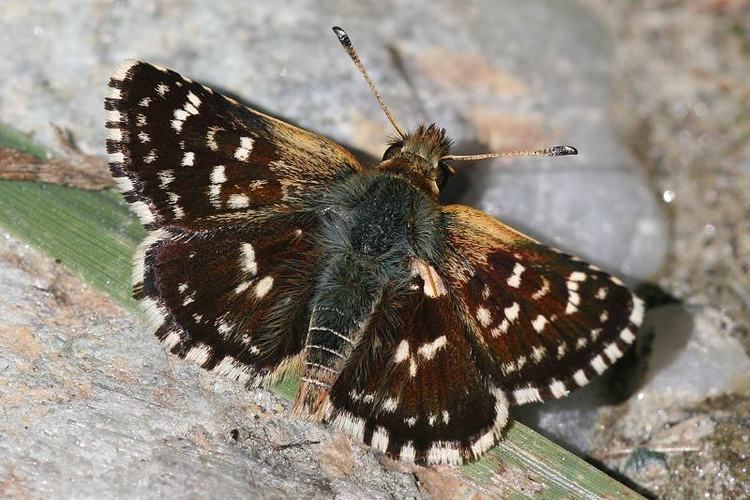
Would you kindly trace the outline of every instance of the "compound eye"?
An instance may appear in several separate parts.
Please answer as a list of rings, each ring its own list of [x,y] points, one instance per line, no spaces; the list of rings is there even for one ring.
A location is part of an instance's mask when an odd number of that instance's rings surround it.
[[[399,142],[393,144],[388,147],[384,153],[382,160],[384,161],[392,157],[401,151],[403,144],[400,140]]]
[[[455,170],[443,160],[438,163],[438,168],[439,172],[436,181],[439,190],[442,190],[447,183],[448,179],[455,174]]]

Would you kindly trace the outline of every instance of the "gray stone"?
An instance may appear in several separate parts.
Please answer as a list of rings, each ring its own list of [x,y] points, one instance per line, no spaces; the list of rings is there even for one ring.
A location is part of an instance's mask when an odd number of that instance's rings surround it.
[[[0,477],[0,497],[17,491],[35,498],[100,498],[103,494],[126,498],[157,498],[196,495],[214,498],[286,496],[315,497],[407,497],[419,494],[411,475],[381,465],[375,456],[362,447],[353,447],[347,437],[321,426],[289,417],[288,402],[264,390],[249,391],[166,354],[143,323],[59,269],[51,261],[4,233],[0,242],[0,319]]]

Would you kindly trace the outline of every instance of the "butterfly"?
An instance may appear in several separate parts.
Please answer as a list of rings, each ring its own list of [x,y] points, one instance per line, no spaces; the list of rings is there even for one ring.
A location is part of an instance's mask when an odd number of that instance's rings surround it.
[[[134,292],[158,337],[172,353],[254,388],[298,375],[300,384],[293,412],[330,424],[393,458],[417,464],[460,464],[480,457],[500,439],[511,406],[563,397],[613,365],[635,340],[645,306],[620,280],[578,259],[544,245],[472,207],[440,204],[438,194],[453,171],[449,161],[514,155],[510,153],[464,156],[451,155],[447,133],[433,123],[405,133],[390,113],[343,30],[333,30],[361,72],[399,135],[390,143],[379,165],[365,166],[339,144],[252,109],[168,69],[138,61],[126,61],[113,74],[106,104],[110,169],[119,190],[149,233],[134,256]],[[522,153],[551,156],[575,154],[569,145]]]

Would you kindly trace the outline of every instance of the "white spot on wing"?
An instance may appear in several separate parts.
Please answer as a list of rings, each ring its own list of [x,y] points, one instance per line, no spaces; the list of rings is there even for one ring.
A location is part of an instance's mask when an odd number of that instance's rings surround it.
[[[267,276],[263,278],[256,284],[254,292],[255,292],[255,296],[259,299],[263,298],[272,288],[273,284],[273,277]]]
[[[230,195],[227,203],[230,208],[245,208],[249,206],[249,201],[250,201],[248,196],[243,194],[233,194]]]
[[[411,440],[401,447],[399,459],[403,462],[408,463],[414,463],[416,453]]]
[[[427,359],[431,360],[439,349],[444,347],[447,343],[447,338],[444,334],[436,339],[432,342],[426,343],[419,347],[418,353]]]
[[[112,177],[118,190],[122,193],[127,193],[133,190],[134,186],[131,180],[127,177],[121,176],[123,177]]]
[[[633,296],[633,309],[629,318],[630,321],[638,327],[642,322],[644,314],[644,304],[643,300],[638,297]]]
[[[113,80],[122,81],[127,77],[127,74],[131,68],[140,63],[136,60],[127,60],[119,65],[111,77]]]
[[[629,328],[624,328],[620,333],[620,338],[625,342],[629,344],[631,344],[635,339],[635,335],[631,332]]]
[[[398,408],[399,399],[394,397],[388,397],[382,402],[381,407],[382,411],[388,413],[394,412]]]
[[[204,344],[200,344],[190,349],[187,353],[185,357],[186,360],[193,361],[202,366],[210,358],[212,351],[210,347]]]
[[[252,374],[247,366],[232,356],[226,355],[212,370],[213,372],[244,383],[248,381],[252,378]]]
[[[536,319],[532,321],[532,325],[536,332],[540,333],[544,330],[545,326],[548,322],[547,318],[540,314],[541,315],[538,315]]]
[[[145,266],[145,253],[156,243],[168,236],[168,233],[162,229],[154,231],[151,231],[142,242],[137,249],[133,259],[133,273],[132,277],[134,285],[138,285],[144,282]]]
[[[163,170],[159,171],[157,175],[160,181],[160,188],[165,189],[170,183],[174,181],[174,172],[171,170]]]
[[[542,277],[542,281],[543,283],[541,288],[532,294],[532,300],[538,300],[547,294],[550,290],[550,284],[546,277]]]
[[[409,356],[409,346],[408,341],[402,340],[399,344],[394,357],[394,362],[399,363],[405,361]]]
[[[560,398],[566,396],[569,392],[566,387],[564,383],[558,380],[554,380],[549,386],[550,390],[555,398]]]
[[[504,313],[509,322],[513,322],[518,318],[520,310],[520,305],[515,301],[512,305],[504,309]]]
[[[354,438],[360,441],[363,440],[364,435],[365,421],[343,410],[339,410],[340,412],[335,418],[333,422],[334,426],[342,430]]]
[[[186,94],[188,99],[192,105],[196,107],[196,108],[200,106],[201,102],[201,100],[194,94],[190,91]]]
[[[240,146],[236,150],[234,154],[235,158],[241,161],[245,161],[248,159],[253,147],[254,142],[252,138],[248,137],[240,137]]]
[[[509,322],[507,318],[506,318],[495,328],[491,330],[490,334],[491,332],[492,337],[497,337],[507,332],[509,326]]]
[[[513,393],[515,399],[518,404],[523,404],[531,402],[541,402],[542,400],[539,390],[535,387],[528,387],[514,390]]]
[[[145,314],[150,327],[154,330],[156,330],[163,325],[166,320],[167,314],[164,308],[153,299],[149,297],[146,297],[140,300],[140,305]]]
[[[155,162],[158,157],[156,151],[157,150],[151,149],[147,155],[143,157],[143,162],[149,164]]]
[[[476,317],[483,327],[489,327],[492,323],[492,317],[491,313],[487,308],[483,307],[479,307],[476,312]]]
[[[251,243],[241,243],[241,251],[242,257],[241,262],[243,270],[250,274],[254,276],[257,272],[257,263],[255,259],[255,255],[254,248]]]
[[[594,370],[599,374],[603,373],[606,370],[607,366],[603,359],[601,355],[598,355],[592,359],[590,363]]]
[[[531,357],[538,363],[543,359],[546,354],[546,348],[543,346],[535,346],[532,350],[532,352]]]
[[[460,450],[453,446],[447,443],[441,443],[439,442],[432,445],[427,454],[427,464],[438,464],[459,465],[463,463],[460,453]]]
[[[226,182],[227,178],[225,172],[225,165],[218,165],[213,168],[210,179],[212,184],[220,184]]]
[[[217,127],[210,127],[206,135],[207,144],[209,148],[213,151],[217,151],[219,148],[218,144],[216,141],[215,135],[217,131],[222,130]]]
[[[131,209],[139,218],[144,225],[150,224],[154,222],[155,218],[151,210],[147,204],[141,201],[136,201],[130,204]]]
[[[185,152],[183,157],[182,160],[182,166],[193,166],[194,162],[194,156],[195,158],[194,152]]]
[[[108,111],[107,112],[107,120],[108,122],[119,123],[122,121],[122,116],[120,112],[116,110],[110,110]]]
[[[376,449],[382,452],[386,452],[388,447],[389,440],[389,436],[387,431],[382,427],[378,426],[373,434],[371,442],[371,446]]]
[[[605,347],[604,351],[605,355],[609,358],[610,362],[614,362],[618,359],[623,356],[622,352],[615,343],[610,343]]]
[[[519,263],[516,263],[513,269],[513,274],[508,278],[507,282],[508,286],[516,288],[520,287],[521,281],[521,274],[525,271],[525,267]]]
[[[167,349],[171,349],[179,343],[181,339],[179,334],[177,332],[171,331],[164,339],[162,342],[166,345]]]
[[[586,280],[587,276],[585,273],[578,271],[573,271],[569,276],[567,280],[577,282],[575,281],[581,282]]]

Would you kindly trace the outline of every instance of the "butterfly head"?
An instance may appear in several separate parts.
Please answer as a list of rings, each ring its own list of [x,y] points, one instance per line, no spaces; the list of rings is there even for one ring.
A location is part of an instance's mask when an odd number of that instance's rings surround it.
[[[403,138],[399,137],[391,141],[383,156],[383,161],[379,168],[384,171],[403,175],[418,183],[437,195],[444,185],[449,177],[455,173],[451,166],[443,158],[450,153],[451,141],[444,129],[434,124],[419,126],[414,132],[406,134]]]
[[[488,153],[469,155],[449,155],[451,141],[447,136],[444,129],[433,124],[420,126],[413,133],[408,133],[400,126],[383,99],[358,56],[349,37],[341,27],[333,27],[333,31],[361,74],[364,78],[388,119],[398,134],[398,138],[391,142],[385,153],[379,170],[406,177],[415,184],[426,189],[436,197],[450,176],[456,172],[447,164],[448,159],[462,161],[525,156],[561,156],[578,154],[576,148],[569,146],[556,146],[542,149]]]

